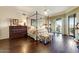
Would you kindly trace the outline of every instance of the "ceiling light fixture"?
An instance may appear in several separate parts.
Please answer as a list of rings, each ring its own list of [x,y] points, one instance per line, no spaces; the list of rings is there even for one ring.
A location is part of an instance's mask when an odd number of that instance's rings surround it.
[[[44,10],[44,15],[48,16],[48,14],[49,10],[47,9]]]
[[[48,15],[47,11],[44,11],[44,14],[47,15]]]

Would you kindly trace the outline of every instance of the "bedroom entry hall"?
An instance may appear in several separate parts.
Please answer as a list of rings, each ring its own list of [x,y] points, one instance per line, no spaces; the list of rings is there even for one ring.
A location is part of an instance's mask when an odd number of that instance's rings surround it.
[[[1,6],[0,9],[0,52],[7,53],[78,53],[79,51],[79,32],[78,34],[79,28],[79,7],[77,6],[73,7],[75,6]]]

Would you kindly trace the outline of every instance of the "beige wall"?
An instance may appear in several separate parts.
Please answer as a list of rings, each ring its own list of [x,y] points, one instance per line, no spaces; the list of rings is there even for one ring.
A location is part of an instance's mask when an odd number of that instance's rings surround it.
[[[66,25],[64,25],[65,15],[63,14],[64,15],[54,16],[54,17],[50,19],[51,23],[52,32],[55,32],[55,25],[56,19],[62,18],[60,19],[62,19],[62,23],[63,27]],[[62,32],[64,35],[64,28],[63,29]]]
[[[74,14],[76,14],[76,18],[79,23],[79,7],[75,9],[67,13],[66,12],[65,19],[65,28],[64,26],[65,32],[63,33],[68,34],[68,16]]]
[[[53,30],[52,30],[54,33],[55,29],[55,22],[57,18],[62,18],[63,22],[63,34],[67,34],[68,36],[68,16],[73,14],[76,13],[76,18],[78,21],[79,23],[79,7],[66,13],[61,15],[55,16],[50,17],[52,22],[52,26],[51,26]]]
[[[9,38],[9,18],[16,19],[20,19],[21,21],[22,18],[20,14],[19,16],[18,10],[15,9],[17,8],[11,7],[0,7],[0,39],[4,39]]]
[[[19,14],[18,10],[14,7],[0,7],[0,39],[10,38],[9,37],[9,18],[13,18],[20,19],[20,21],[23,20],[25,21],[25,17]],[[55,30],[55,22],[57,18],[62,18],[63,22],[63,34],[68,34],[67,28],[68,30],[67,19],[68,17],[66,16],[76,13],[77,14],[77,18],[79,22],[79,8],[77,8],[73,10],[69,12],[68,12],[65,14],[51,17],[52,26],[51,26],[53,33]],[[31,21],[28,19],[27,21],[29,22],[28,25],[30,25]]]

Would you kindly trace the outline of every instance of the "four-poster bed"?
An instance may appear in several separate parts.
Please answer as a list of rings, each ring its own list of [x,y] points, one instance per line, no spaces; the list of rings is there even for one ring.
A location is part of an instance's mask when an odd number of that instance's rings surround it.
[[[28,29],[27,31],[28,35],[29,36],[33,38],[35,39],[33,40],[38,40],[44,43],[44,44],[48,44],[46,43],[50,42],[48,29],[47,30],[48,26],[45,22],[46,18],[45,16],[40,14],[36,11],[37,12],[28,18],[31,20],[31,25]],[[27,23],[28,23],[28,22],[27,21]]]

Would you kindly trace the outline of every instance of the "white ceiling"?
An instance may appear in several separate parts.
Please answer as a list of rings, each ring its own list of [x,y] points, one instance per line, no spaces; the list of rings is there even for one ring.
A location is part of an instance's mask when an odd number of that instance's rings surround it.
[[[16,10],[17,9],[20,11],[18,12],[24,13],[28,15],[32,15],[33,14],[37,11],[39,11],[37,12],[43,15],[44,15],[44,10],[46,9],[50,10],[48,11],[48,15],[51,15],[49,16],[54,15],[56,14],[64,11],[69,9],[73,9],[75,7],[71,6],[16,6]]]

